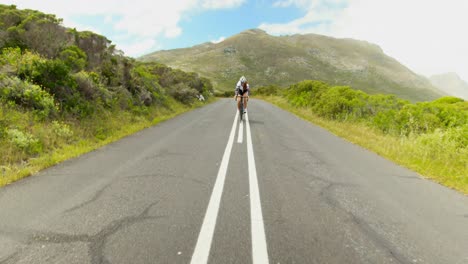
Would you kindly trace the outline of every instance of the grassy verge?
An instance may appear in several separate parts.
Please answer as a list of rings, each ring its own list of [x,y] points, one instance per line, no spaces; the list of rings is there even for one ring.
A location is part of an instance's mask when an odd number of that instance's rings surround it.
[[[354,122],[339,122],[319,117],[313,113],[307,108],[299,108],[291,106],[284,97],[274,96],[260,96],[259,99],[265,100],[286,110],[306,120],[316,124],[347,140],[370,150],[382,156],[414,171],[418,173],[425,178],[431,179],[441,184],[454,189],[464,194],[468,194],[468,151],[466,148],[458,150],[440,139],[444,136],[436,132],[431,134],[415,136],[400,137],[384,134],[378,130],[362,123]]]
[[[4,140],[0,152],[0,187],[34,174],[41,170],[98,148],[141,130],[191,110],[205,104],[197,102],[191,106],[184,105],[172,100],[169,107],[153,107],[144,109],[144,113],[135,113],[135,111],[126,111],[104,112],[95,117],[82,120],[66,120],[59,122],[35,121],[33,116],[30,112],[17,110],[4,106],[0,107],[0,116],[15,124],[20,134],[16,143]],[[210,99],[210,103],[217,99]]]

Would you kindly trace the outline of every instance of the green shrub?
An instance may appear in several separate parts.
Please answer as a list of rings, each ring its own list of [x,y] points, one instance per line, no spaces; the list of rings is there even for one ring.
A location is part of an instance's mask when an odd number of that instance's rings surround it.
[[[444,97],[434,100],[433,103],[451,104],[457,103],[464,102],[464,100],[460,98],[457,97],[447,96],[445,97]]]
[[[95,102],[84,99],[80,94],[76,93],[75,93],[70,96],[67,99],[62,105],[62,109],[64,113],[68,114],[80,119],[85,118],[91,116],[96,113],[101,105]]]
[[[329,89],[328,84],[320,81],[306,80],[293,85],[288,88],[286,92],[286,97],[289,102],[294,106],[298,107],[302,107],[313,106],[319,99],[322,93]]]
[[[9,70],[4,70],[10,72],[17,74],[18,66],[20,62],[22,57],[22,53],[20,48],[13,48],[9,47],[11,48],[5,48],[1,50],[0,59],[0,66],[4,66],[0,68],[2,68],[6,69],[8,66]]]
[[[18,148],[30,154],[34,154],[39,153],[42,151],[42,146],[41,142],[32,135],[26,132],[23,132],[15,128],[11,129],[7,129],[7,136],[10,142],[12,143]]]
[[[49,60],[42,57],[37,54],[25,51],[19,60],[14,64],[11,59],[10,62],[16,68],[17,76],[21,79],[36,84],[40,86],[54,96],[60,102],[65,100],[71,93],[76,84],[70,75],[70,69],[65,62],[59,59]]]
[[[213,86],[210,80],[204,77],[200,77],[200,79],[202,83],[203,87],[202,93],[206,99],[208,97],[213,95],[214,92],[213,87]]]
[[[425,102],[412,104],[405,100],[400,99],[393,95],[369,95],[361,91],[352,89],[346,86],[342,86],[330,87],[325,83],[318,81],[311,81],[307,80],[290,86],[285,93],[285,97],[291,105],[298,107],[308,107],[315,113],[320,116],[330,119],[341,120],[360,120],[380,129],[384,132],[399,135],[408,135],[412,134],[417,135],[434,132],[437,129],[447,129],[462,126],[468,122],[468,102],[456,97],[444,97],[432,102]],[[276,90],[273,88],[259,88],[259,93],[268,93]]]
[[[194,89],[189,87],[185,84],[184,83],[180,83],[175,85],[170,89],[170,95],[175,99],[183,103],[184,104],[188,104],[192,103],[198,94],[198,91]]]
[[[429,102],[413,104],[406,104],[400,109],[393,109],[380,112],[373,117],[372,124],[383,131],[399,135],[418,134],[429,133],[437,129],[445,129],[462,126],[468,122],[468,111],[462,109],[461,104],[457,103],[442,103],[438,100],[433,102]]]
[[[315,100],[317,101],[312,103],[312,108],[318,115],[332,119],[345,120],[362,118],[366,112],[366,102],[368,95],[361,91],[351,89],[350,87],[344,86],[337,86],[328,89],[322,92],[320,97]]]
[[[450,152],[454,153],[459,150],[468,148],[468,125],[464,125],[466,126],[452,128],[446,129],[448,130],[437,129],[431,133],[424,134],[417,137],[417,142],[423,145],[430,146],[437,151],[441,151],[450,150]]]
[[[381,112],[384,112],[390,110],[400,110],[404,105],[409,104],[409,101],[403,100],[398,98],[394,95],[374,94],[376,95],[369,95],[367,99],[367,110],[369,116],[374,116]]]
[[[78,47],[74,45],[66,47],[66,48],[60,52],[59,57],[69,68],[76,72],[78,72],[82,70],[86,67],[87,60],[87,56],[85,52],[83,51]]]
[[[377,112],[370,123],[375,127],[379,129],[383,132],[389,134],[394,134],[399,135],[401,130],[397,125],[396,122],[396,116],[398,112],[398,110],[390,109],[391,110],[381,111]]]
[[[98,88],[99,84],[95,82],[94,81],[86,72],[81,72],[74,74],[73,77],[77,85],[77,90],[85,99],[90,100],[94,100],[99,97],[98,96]]]
[[[45,59],[43,58],[39,55],[35,53],[28,51],[24,51],[21,56],[17,62],[12,62],[11,64],[15,66],[17,72],[17,76],[24,80],[27,80],[33,82],[35,77],[41,74],[34,65],[44,63]]]
[[[225,91],[221,92],[217,91],[216,93],[215,91],[215,96],[218,97],[233,97],[234,95],[234,91]]]
[[[10,101],[16,104],[26,108],[32,109],[36,112],[38,117],[45,118],[55,114],[59,111],[54,101],[54,98],[47,92],[42,89],[37,85],[31,84],[27,82],[22,81],[16,77],[12,78],[7,77],[7,78],[0,79],[0,98],[6,101]]]
[[[52,130],[57,137],[64,139],[68,141],[69,140],[73,137],[73,133],[74,134],[69,125],[59,121],[54,120],[53,122],[52,120]]]
[[[70,87],[76,86],[70,77],[70,68],[61,60],[56,59],[54,60],[45,60],[37,61],[33,62],[32,69],[33,70],[28,77],[35,83],[40,85],[45,88],[50,90],[53,93],[57,94],[57,87],[63,86]],[[29,74],[25,72],[24,74]],[[65,96],[62,97],[65,98]]]
[[[266,86],[257,88],[254,90],[255,94],[263,95],[267,96],[274,95],[279,95],[281,91],[281,88],[275,85],[270,85]]]

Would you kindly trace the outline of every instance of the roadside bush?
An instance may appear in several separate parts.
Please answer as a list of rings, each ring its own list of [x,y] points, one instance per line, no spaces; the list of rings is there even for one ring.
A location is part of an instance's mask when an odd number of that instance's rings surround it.
[[[468,145],[468,125],[465,125],[461,127],[455,127],[444,130],[440,129],[437,129],[431,133],[424,134],[417,137],[417,142],[423,145],[431,146],[435,150],[440,151],[444,151],[444,149],[450,149],[452,153],[456,150],[466,149],[467,151]]]
[[[71,87],[76,85],[70,77],[70,68],[62,61],[57,59],[55,60],[44,60],[34,61],[31,68],[32,72],[23,72],[31,81],[49,90],[53,93],[58,93],[56,87],[62,86]]]
[[[234,91],[225,91],[221,92],[217,91],[216,93],[215,91],[215,96],[218,97],[233,97],[234,95]]]
[[[32,84],[23,81],[15,77],[13,78],[8,77],[0,79],[0,98],[6,101],[14,102],[16,104],[26,108],[33,109],[39,118],[43,118],[41,119],[48,117],[57,113],[58,109],[55,103],[52,95],[42,89],[37,85]]]
[[[39,55],[28,51],[23,52],[19,59],[17,55],[17,50],[7,50],[8,54],[3,56],[9,59],[5,59],[16,72],[17,76],[21,79],[38,85],[51,94],[55,96],[55,99],[61,102],[67,99],[76,84],[70,75],[70,68],[65,63],[65,62],[59,59],[50,60],[43,58]]]
[[[150,72],[149,66],[145,65],[137,65],[131,73],[132,75],[131,90],[135,96],[137,96],[139,100],[139,103],[149,106],[152,104],[163,105],[165,104],[166,97],[164,95],[164,90],[158,82],[158,77]]]
[[[340,120],[347,120],[364,121],[386,133],[398,135],[408,135],[413,134],[417,135],[433,132],[436,128],[445,129],[462,126],[468,122],[468,103],[459,98],[453,97],[446,97],[430,102],[424,102],[412,104],[405,100],[400,99],[393,95],[369,95],[359,90],[355,90],[345,86],[340,86],[330,87],[325,83],[318,81],[304,81],[299,83],[292,85],[286,90],[285,97],[291,105],[298,107],[309,107],[312,111],[318,115],[329,119]],[[274,88],[260,88],[259,93],[268,93],[270,89],[274,91]]]
[[[440,101],[436,101],[432,102],[428,102],[404,105],[400,110],[390,110],[381,112],[375,115],[372,124],[383,131],[398,135],[420,134],[433,132],[436,129],[445,129],[462,126],[468,123],[468,111],[461,109],[461,104],[453,103],[440,103]]]
[[[180,102],[184,104],[188,104],[192,103],[198,94],[198,91],[194,89],[189,87],[185,84],[184,83],[180,83],[175,85],[170,89],[170,95],[175,99]]]
[[[400,110],[404,105],[409,104],[409,101],[398,98],[394,95],[374,94],[376,95],[369,95],[367,99],[367,115],[370,116],[374,116],[381,112],[383,112],[391,110]]]
[[[67,141],[69,140],[73,137],[73,133],[74,134],[69,125],[59,121],[54,120],[53,122],[52,120],[52,130],[57,137],[64,139]]]
[[[203,89],[202,93],[206,99],[208,97],[213,95],[214,92],[213,87],[213,86],[210,80],[204,77],[200,77],[200,79],[203,85]]]
[[[287,100],[294,106],[299,107],[304,107],[313,106],[319,99],[322,93],[329,89],[329,85],[321,81],[306,80],[290,86],[287,90],[286,95]]]
[[[77,84],[77,91],[86,99],[91,100],[95,100],[98,96],[98,83],[94,82],[94,80],[90,77],[89,77],[87,73],[83,72],[80,72],[73,75],[74,80]]]
[[[96,113],[101,105],[95,102],[84,99],[79,93],[75,93],[70,96],[67,99],[62,105],[62,112],[72,116],[80,119],[84,118],[89,117]]]
[[[350,87],[344,86],[337,86],[328,89],[322,92],[320,97],[316,99],[316,102],[312,102],[312,108],[318,115],[332,119],[345,120],[362,118],[365,114],[366,106],[366,102],[368,95],[361,91],[351,89]]]
[[[460,98],[451,96],[448,96],[444,97],[434,100],[433,103],[450,104],[454,104],[464,102],[464,100]]]
[[[7,136],[10,142],[12,143],[18,148],[30,154],[34,154],[39,153],[42,151],[42,146],[41,142],[32,135],[26,132],[23,132],[15,128],[11,129],[7,129]]]
[[[273,95],[279,95],[281,91],[281,88],[275,85],[270,85],[261,87],[255,89],[255,93],[260,95],[264,95],[268,96]]]
[[[72,76],[77,85],[76,89],[85,99],[93,101],[104,104],[104,106],[108,107],[112,107],[114,105],[112,92],[105,88],[103,86],[93,74],[94,73],[89,73],[82,71],[77,73]]]

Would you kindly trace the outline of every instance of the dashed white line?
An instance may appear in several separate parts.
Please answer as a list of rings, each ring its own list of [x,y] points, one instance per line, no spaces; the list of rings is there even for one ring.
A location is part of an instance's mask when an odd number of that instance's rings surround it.
[[[238,121],[238,110],[236,113],[231,131],[220,166],[215,183],[204,219],[198,238],[193,255],[192,254],[191,264],[204,264],[208,262],[209,253],[211,248],[212,240],[214,232],[219,209],[221,199],[228,165],[233,144],[236,128]]]
[[[255,161],[254,155],[249,121],[248,114],[245,114],[246,122],[247,151],[248,159],[249,182],[250,194],[251,223],[252,241],[252,252],[253,264],[267,264],[269,263],[266,239],[261,205],[258,183]]]

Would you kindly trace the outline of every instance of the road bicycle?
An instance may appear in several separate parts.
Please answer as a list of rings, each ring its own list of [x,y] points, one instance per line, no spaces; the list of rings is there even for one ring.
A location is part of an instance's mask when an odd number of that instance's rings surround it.
[[[247,98],[247,96],[236,95],[238,96],[235,98],[240,97],[241,97],[239,111],[239,113],[240,119],[238,120],[242,121],[244,117],[244,98]]]

